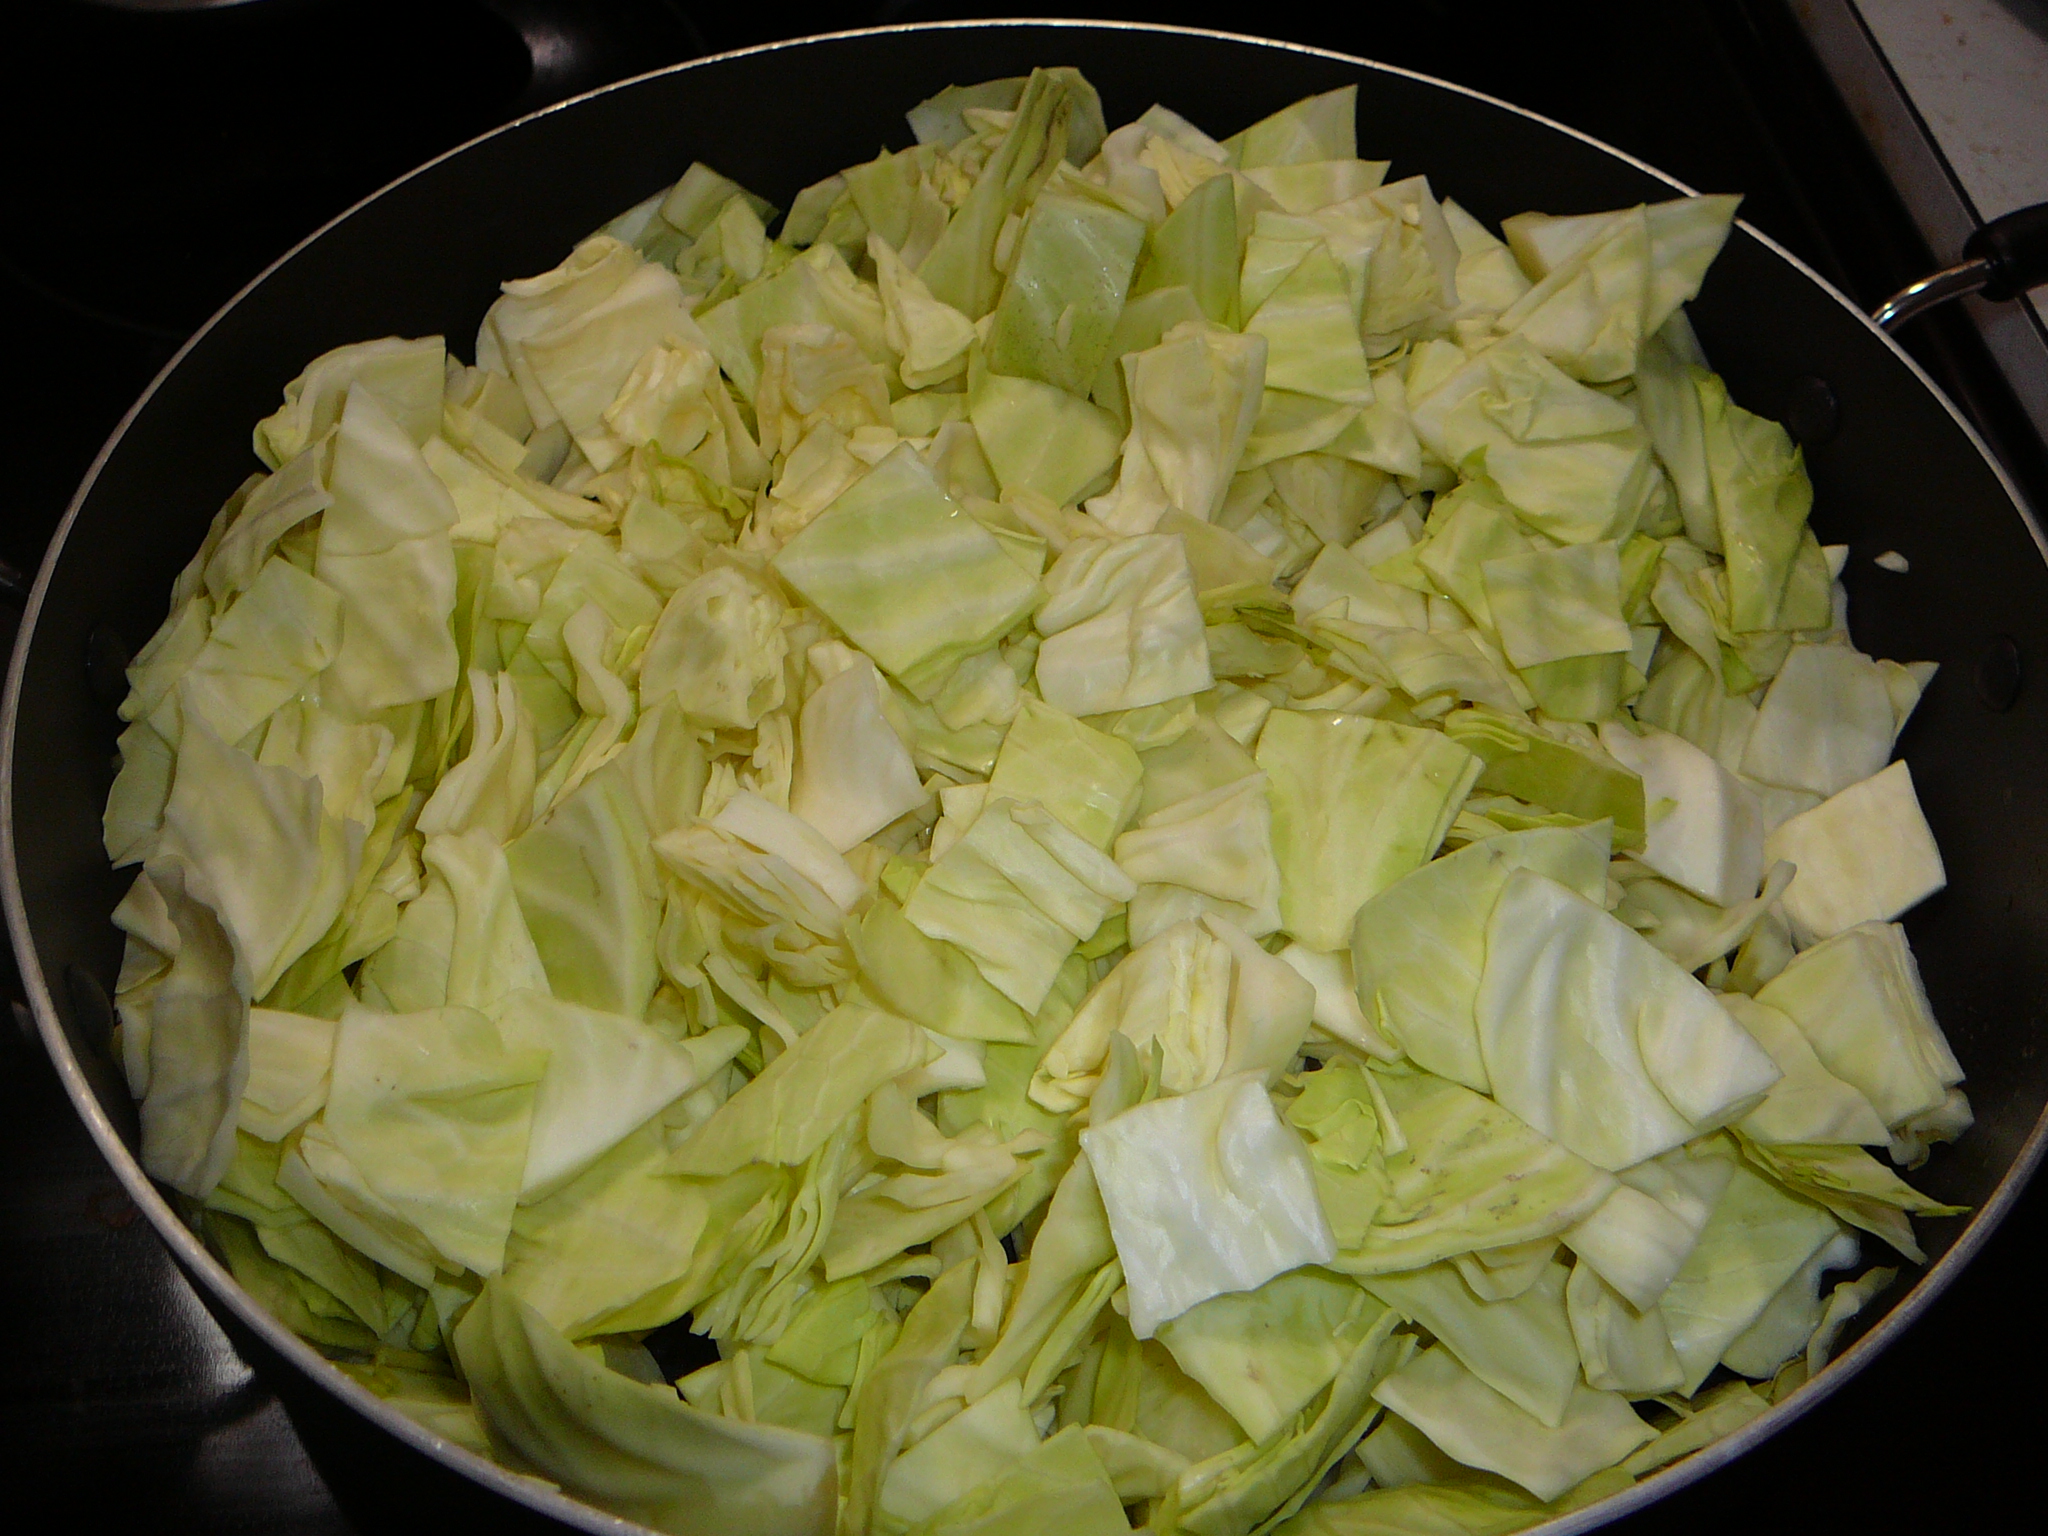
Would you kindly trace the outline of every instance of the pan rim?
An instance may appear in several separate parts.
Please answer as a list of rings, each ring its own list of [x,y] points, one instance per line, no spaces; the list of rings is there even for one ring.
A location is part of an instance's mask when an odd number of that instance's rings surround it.
[[[31,931],[16,858],[14,783],[20,697],[42,605],[70,534],[107,461],[162,385],[223,319],[288,262],[369,204],[475,146],[585,102],[653,79],[727,61],[854,38],[993,28],[1114,31],[1198,37],[1304,55],[1413,81],[1513,113],[1592,147],[1689,196],[1696,189],[1654,166],[1587,133],[1484,92],[1416,71],[1321,47],[1207,28],[1081,18],[1024,16],[884,25],[780,40],[684,60],[566,98],[477,135],[379,187],[296,242],[242,286],[180,346],[118,422],[94,457],[49,541],[18,626],[0,708],[0,904],[38,1033],[69,1099],[130,1199],[143,1211],[189,1281],[194,1277],[268,1347],[329,1393],[416,1450],[515,1502],[586,1532],[655,1534],[644,1525],[613,1515],[433,1433],[349,1376],[255,1301],[179,1216],[122,1140],[94,1093],[64,1031]],[[1863,1336],[1800,1388],[1733,1432],[1607,1498],[1529,1528],[1530,1536],[1573,1536],[1645,1508],[1737,1459],[1823,1402],[1879,1355],[1941,1295],[1995,1232],[2048,1153],[2048,1108],[2044,1108],[1995,1189],[1947,1249]],[[1854,303],[1800,258],[1744,220],[1738,227],[1848,311],[1881,340],[1950,417],[1997,479],[2046,564],[2048,539],[2034,510],[1975,428],[1924,369]]]

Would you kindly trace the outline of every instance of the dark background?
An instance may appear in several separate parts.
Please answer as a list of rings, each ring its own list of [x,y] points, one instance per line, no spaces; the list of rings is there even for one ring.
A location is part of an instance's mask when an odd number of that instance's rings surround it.
[[[0,522],[0,559],[31,572],[70,495],[120,415],[195,326],[293,242],[397,174],[491,126],[585,88],[709,51],[876,23],[1019,13],[1024,7],[921,3],[716,6],[684,0],[263,0],[207,8],[171,1],[16,0],[3,19],[15,68],[1,103],[11,176],[0,240],[0,376],[17,380]],[[246,1367],[206,1317],[77,1124],[31,1031],[0,1026],[0,1461],[29,1509],[61,1497],[68,1529],[317,1533],[527,1529],[531,1520],[405,1451],[282,1373]],[[1247,30],[1366,56],[1468,84],[1592,133],[1704,189],[1744,192],[1744,215],[1867,307],[1954,253],[1926,251],[1778,0],[1594,0],[1553,4],[1428,0],[1331,8],[1284,2],[1253,7],[1090,5],[1091,15]],[[2031,1507],[2042,1372],[2043,1199],[2034,1191],[1928,1316],[1845,1392],[1733,1467],[1617,1529],[1716,1534],[1744,1521],[1830,1532],[1898,1525],[1956,1528]],[[2048,460],[1960,317],[1934,315],[1904,338],[2045,506]]]

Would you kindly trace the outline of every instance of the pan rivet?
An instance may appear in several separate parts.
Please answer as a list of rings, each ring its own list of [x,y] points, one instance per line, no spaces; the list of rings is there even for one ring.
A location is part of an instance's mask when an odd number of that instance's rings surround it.
[[[1984,703],[1992,710],[2002,712],[2010,709],[2017,700],[2022,680],[2021,654],[2016,641],[2007,634],[1994,637],[1979,661],[1976,673],[1977,689]]]
[[[88,633],[86,648],[86,671],[88,686],[95,700],[107,709],[117,709],[129,692],[126,672],[131,660],[130,650],[120,634],[102,623]]]
[[[1785,406],[1784,424],[1794,439],[1803,445],[1821,445],[1833,439],[1840,428],[1840,406],[1835,393],[1827,380],[1809,375],[1794,380],[1788,390]]]

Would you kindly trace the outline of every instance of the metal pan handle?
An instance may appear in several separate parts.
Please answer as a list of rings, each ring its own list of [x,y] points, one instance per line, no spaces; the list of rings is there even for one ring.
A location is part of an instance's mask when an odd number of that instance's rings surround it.
[[[1963,246],[1964,261],[1920,280],[1891,297],[1871,313],[1873,321],[1889,332],[1935,305],[1970,294],[2001,301],[2016,298],[2038,285],[2048,283],[2048,202],[2015,210],[1980,227]]]

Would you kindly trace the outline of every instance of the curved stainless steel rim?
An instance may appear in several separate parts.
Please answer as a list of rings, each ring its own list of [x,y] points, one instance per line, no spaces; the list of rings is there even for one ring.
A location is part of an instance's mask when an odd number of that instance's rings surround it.
[[[436,1436],[341,1371],[254,1301],[179,1217],[127,1149],[91,1090],[66,1038],[30,935],[17,866],[13,818],[14,767],[20,690],[43,599],[74,522],[113,449],[168,376],[225,315],[300,251],[389,191],[482,142],[595,97],[732,58],[808,46],[828,39],[1005,26],[1107,30],[1206,37],[1321,58],[1415,81],[1534,120],[1647,173],[1684,195],[1696,190],[1642,160],[1562,123],[1473,89],[1413,71],[1322,48],[1201,28],[1081,19],[1018,17],[857,29],[769,43],[685,61],[586,92],[507,123],[429,160],[340,213],[268,265],[193,333],[125,414],[95,458],[51,539],[18,629],[0,712],[0,901],[39,1033],[70,1099],[120,1182],[189,1275],[196,1275],[239,1320],[311,1379],[404,1442],[512,1500],[582,1530],[616,1536],[647,1531]],[[1998,1227],[2048,1152],[2048,1110],[2044,1110],[1997,1188],[1946,1251],[1868,1333],[1797,1391],[1736,1431],[1613,1496],[1531,1528],[1531,1536],[1573,1536],[1648,1506],[1737,1458],[1824,1401],[1880,1353],[1940,1295]],[[1877,336],[1947,412],[1995,475],[2046,562],[2048,538],[2022,494],[1972,425],[1919,365],[1857,305],[1786,248],[1745,221],[1743,231],[1830,296]]]

